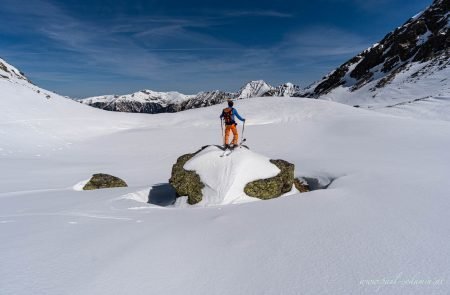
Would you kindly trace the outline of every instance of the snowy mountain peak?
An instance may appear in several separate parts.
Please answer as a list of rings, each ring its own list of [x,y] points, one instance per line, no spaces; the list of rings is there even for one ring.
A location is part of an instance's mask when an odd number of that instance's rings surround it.
[[[145,90],[139,91],[147,96],[147,99],[163,99],[169,101],[180,101],[184,100],[190,96],[175,91],[163,92],[154,91],[147,89]]]
[[[0,78],[7,79],[11,79],[15,80],[18,79],[28,81],[28,80],[23,73],[13,66],[7,63],[7,62],[0,58]]]
[[[296,85],[292,83],[288,82],[288,83],[283,84],[271,89],[272,90],[267,91],[263,96],[273,96],[286,97],[290,97],[297,93],[299,93],[301,90],[300,86]]]
[[[303,96],[318,97],[331,92],[339,88],[352,92],[359,90],[366,86],[375,96],[378,90],[390,84],[398,77],[409,83],[416,81],[423,76],[431,75],[448,67],[449,63],[449,17],[450,1],[435,0],[432,5],[422,12],[411,18],[402,26],[387,34],[384,39],[354,57],[316,83],[312,84],[305,92]]]
[[[251,81],[246,84],[240,89],[238,93],[237,98],[241,99],[242,98],[246,98],[263,96],[264,94],[273,89],[274,88],[265,82],[266,81],[260,80],[254,80],[256,81]]]

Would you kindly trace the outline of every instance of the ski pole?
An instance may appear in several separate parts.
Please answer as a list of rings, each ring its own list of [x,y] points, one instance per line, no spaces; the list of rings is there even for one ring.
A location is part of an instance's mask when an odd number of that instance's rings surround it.
[[[244,138],[245,124],[246,121],[244,120],[243,124],[242,133],[242,137],[241,144],[247,140]]]
[[[224,136],[223,123],[223,119],[221,118],[220,120],[221,124],[220,122],[221,126],[221,130],[222,132],[221,133],[222,137],[222,141],[224,141]]]

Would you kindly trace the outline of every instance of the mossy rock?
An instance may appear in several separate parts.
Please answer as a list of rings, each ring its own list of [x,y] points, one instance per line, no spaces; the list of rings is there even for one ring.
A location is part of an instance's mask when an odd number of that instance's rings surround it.
[[[282,160],[270,160],[271,163],[275,165],[281,170],[279,174],[274,177],[265,179],[257,180],[249,183],[245,186],[244,191],[247,195],[253,197],[265,200],[269,199],[276,198],[290,191],[294,182],[294,173],[295,165],[286,161]]]
[[[310,190],[308,183],[305,180],[301,178],[295,178],[294,181],[294,185],[296,188],[300,193],[309,192]]]
[[[195,152],[197,153],[186,154],[179,157],[175,163],[172,168],[171,178],[169,179],[169,183],[173,186],[177,194],[177,197],[182,196],[188,196],[188,203],[192,205],[197,203],[201,201],[203,196],[201,191],[205,186],[201,181],[199,175],[194,171],[186,170],[183,168],[186,162],[199,152]]]
[[[123,187],[127,187],[127,184],[121,179],[117,177],[111,175],[99,173],[100,174],[94,174],[87,184],[83,187],[83,190],[91,190],[108,188]]]

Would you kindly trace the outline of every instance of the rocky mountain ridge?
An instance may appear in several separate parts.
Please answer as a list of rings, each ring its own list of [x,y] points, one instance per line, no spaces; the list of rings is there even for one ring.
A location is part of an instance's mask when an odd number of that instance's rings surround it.
[[[79,101],[82,103],[105,110],[125,112],[150,113],[176,112],[196,108],[204,107],[222,103],[228,99],[242,99],[265,96],[291,96],[296,91],[300,89],[300,87],[291,83],[287,83],[276,87],[272,86],[261,80],[247,82],[238,92],[227,92],[218,90],[212,91],[200,92],[194,95],[187,95],[177,92],[157,92],[149,90],[143,90],[132,94],[124,95],[109,95],[86,98]]]
[[[295,96],[313,97],[318,98],[340,88],[346,89],[350,92],[356,92],[369,84],[369,91],[374,92],[388,85],[400,74],[407,74],[413,80],[425,74],[443,70],[449,65],[449,47],[450,43],[449,28],[450,0],[435,0],[430,7],[410,19],[403,25],[387,35],[379,42],[349,60],[323,78],[302,91],[296,93]],[[411,70],[411,66],[416,64],[422,65]]]

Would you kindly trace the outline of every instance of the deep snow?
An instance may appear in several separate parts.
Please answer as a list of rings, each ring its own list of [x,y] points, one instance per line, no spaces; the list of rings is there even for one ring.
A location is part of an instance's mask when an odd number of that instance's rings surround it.
[[[336,178],[328,189],[293,195],[272,200],[206,208],[167,208],[145,203],[150,187],[159,183],[166,183],[173,163],[179,155],[195,150],[204,145],[221,143],[219,116],[222,105],[171,114],[152,115],[105,112],[54,95],[49,99],[34,89],[0,78],[1,99],[0,134],[0,294],[335,294],[447,294],[449,289],[450,241],[449,200],[450,122],[442,120],[425,120],[396,116],[396,107],[387,114],[359,109],[329,101],[295,98],[255,98],[237,102],[236,108],[247,117],[246,136],[251,150],[269,157],[286,159],[296,165],[296,176]],[[97,172],[109,173],[127,180],[129,187],[94,191],[76,191],[73,186]]]

